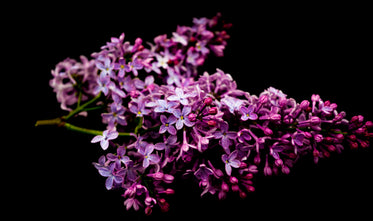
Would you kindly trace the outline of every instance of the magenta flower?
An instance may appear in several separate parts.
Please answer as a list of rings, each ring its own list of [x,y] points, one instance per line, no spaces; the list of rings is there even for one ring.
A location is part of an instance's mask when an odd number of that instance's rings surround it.
[[[143,65],[140,59],[136,58],[134,60],[129,62],[125,67],[125,71],[127,72],[131,72],[132,71],[134,75],[134,76],[138,76],[138,70],[141,70],[143,67]]]
[[[114,63],[114,70],[118,70],[118,76],[122,78],[123,76],[124,78],[125,72],[125,66],[126,68],[125,60],[124,58],[120,58],[118,62],[119,63]]]
[[[100,144],[103,150],[106,150],[108,148],[109,144],[109,140],[112,140],[117,138],[119,134],[117,131],[113,131],[105,130],[104,132],[103,130],[103,135],[98,135],[94,137],[91,141],[91,143],[95,143],[100,142]]]
[[[256,120],[258,117],[256,113],[254,113],[255,108],[252,104],[251,106],[247,107],[242,106],[240,109],[241,113],[242,113],[241,120],[245,121],[249,119],[252,120]]]
[[[208,179],[209,176],[213,174],[213,170],[209,168],[204,164],[200,164],[198,170],[193,174],[195,175],[197,179],[204,180],[204,181]]]
[[[143,155],[144,157],[142,165],[145,169],[146,168],[148,167],[150,163],[154,163],[155,164],[159,163],[160,159],[158,155],[152,153],[154,150],[154,145],[152,144],[148,144],[143,148],[139,148],[139,153]]]
[[[239,168],[241,163],[240,162],[237,158],[236,160],[237,155],[237,151],[233,151],[229,156],[227,154],[223,154],[222,156],[222,160],[225,164],[225,169],[226,173],[230,176],[232,171],[232,167],[237,168]]]
[[[172,135],[176,135],[177,132],[174,126],[172,125],[176,123],[177,119],[174,115],[169,116],[168,119],[165,115],[161,115],[160,118],[162,125],[160,127],[159,133],[163,134],[164,133],[167,131]]]
[[[189,127],[192,127],[194,124],[194,122],[191,122],[188,117],[188,114],[191,113],[191,107],[187,106],[185,106],[181,112],[180,109],[176,109],[173,113],[174,115],[177,119],[176,125],[176,129],[179,130],[183,127],[184,124]]]
[[[130,159],[128,156],[125,156],[126,152],[125,148],[121,146],[122,147],[117,148],[117,154],[108,153],[107,156],[108,160],[112,161],[116,164],[117,168],[120,168],[122,162],[125,166],[126,165],[129,163]]]
[[[214,138],[216,139],[220,139],[221,145],[228,154],[230,152],[229,147],[231,143],[231,141],[229,140],[236,139],[237,135],[237,133],[236,132],[228,131],[229,126],[228,125],[227,123],[222,123],[220,126],[220,131],[215,131],[213,134]]]

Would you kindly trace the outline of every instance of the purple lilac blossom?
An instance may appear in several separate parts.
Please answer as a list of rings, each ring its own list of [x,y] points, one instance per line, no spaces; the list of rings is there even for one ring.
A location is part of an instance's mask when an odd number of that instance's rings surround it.
[[[146,214],[150,214],[153,208],[158,207],[163,211],[168,211],[170,206],[165,197],[176,192],[168,186],[178,177],[191,175],[197,182],[202,191],[201,196],[208,193],[217,195],[219,199],[224,199],[227,194],[237,194],[243,198],[255,190],[253,178],[256,173],[267,175],[288,174],[299,159],[307,155],[313,157],[315,163],[349,147],[353,149],[368,147],[372,136],[373,123],[364,119],[361,115],[354,116],[348,120],[345,112],[337,110],[337,104],[324,100],[317,93],[299,103],[278,89],[270,87],[257,96],[238,89],[237,84],[230,75],[218,69],[212,74],[199,70],[209,55],[223,56],[229,36],[225,30],[231,25],[222,22],[220,14],[212,18],[194,18],[192,26],[178,26],[169,39],[166,34],[157,36],[149,46],[143,45],[143,39],[137,38],[133,44],[125,40],[124,33],[102,46],[101,51],[93,53],[91,61],[82,56],[80,62],[70,59],[60,62],[52,72],[53,79],[49,82],[63,110],[71,111],[83,102],[96,97],[93,109],[101,110],[102,123],[108,128],[100,135],[96,135],[90,142],[100,144],[102,150],[115,150],[100,157],[97,163],[93,163],[99,174],[106,178],[105,185],[107,189],[117,188],[123,191],[125,209],[138,210],[143,207]],[[124,139],[119,134],[126,134]]]

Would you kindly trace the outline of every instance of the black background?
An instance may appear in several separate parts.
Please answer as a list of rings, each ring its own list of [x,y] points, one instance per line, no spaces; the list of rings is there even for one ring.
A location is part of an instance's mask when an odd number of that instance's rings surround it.
[[[189,218],[200,220],[228,217],[232,219],[275,218],[297,220],[305,218],[341,218],[346,216],[358,218],[372,217],[370,213],[372,194],[372,150],[347,151],[340,155],[334,155],[315,166],[310,158],[300,161],[288,176],[270,177],[258,176],[255,181],[256,191],[243,200],[235,195],[224,201],[218,201],[215,197],[207,196],[200,199],[197,184],[187,180],[176,180],[176,194],[170,199],[171,209],[166,215],[156,211],[151,217],[146,217],[140,212],[126,211],[120,191],[106,191],[104,184],[105,179],[98,174],[92,163],[105,153],[96,145],[89,144],[92,136],[73,133],[60,128],[48,127],[34,128],[35,120],[53,118],[65,114],[60,108],[48,83],[51,78],[50,72],[58,62],[68,57],[78,59],[81,54],[89,57],[91,53],[99,50],[113,36],[117,37],[124,31],[128,41],[134,42],[136,37],[141,37],[145,41],[152,41],[156,35],[167,33],[169,37],[178,25],[191,25],[192,17],[215,16],[216,10],[193,11],[180,13],[174,12],[168,15],[163,12],[149,14],[143,13],[139,16],[124,15],[120,20],[105,20],[99,16],[95,16],[96,20],[36,20],[4,22],[2,43],[5,50],[3,64],[2,105],[5,110],[3,124],[9,129],[3,139],[12,143],[6,146],[3,180],[7,187],[4,191],[10,194],[9,204],[18,208],[20,212],[12,215],[25,215],[31,218],[99,220],[103,218],[120,220]],[[224,58],[209,58],[202,69],[212,73],[219,68],[232,75],[241,89],[257,94],[270,86],[276,87],[297,100],[310,99],[311,94],[318,93],[325,100],[330,100],[338,104],[338,110],[346,110],[348,118],[356,114],[361,114],[373,121],[371,108],[372,94],[372,53],[373,49],[371,28],[373,23],[363,21],[255,20],[249,15],[226,11],[221,7],[225,20],[233,23]]]

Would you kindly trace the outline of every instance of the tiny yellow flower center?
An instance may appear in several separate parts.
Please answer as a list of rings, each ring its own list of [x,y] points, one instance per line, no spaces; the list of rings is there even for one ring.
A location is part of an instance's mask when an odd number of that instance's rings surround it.
[[[138,111],[137,114],[140,115],[141,115],[141,111]]]
[[[184,118],[184,116],[181,116],[180,119],[183,120]]]
[[[120,65],[120,68],[123,69],[124,69],[124,65]]]
[[[164,125],[167,127],[170,125],[167,123]]]

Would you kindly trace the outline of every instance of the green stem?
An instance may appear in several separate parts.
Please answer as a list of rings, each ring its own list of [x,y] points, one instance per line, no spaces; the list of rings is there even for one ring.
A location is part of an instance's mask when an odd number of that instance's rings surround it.
[[[84,108],[93,103],[99,99],[101,95],[101,91],[97,96],[80,106],[78,106],[75,110],[71,111],[68,115],[61,117],[65,120],[67,120],[76,114],[78,114],[80,112],[84,110]]]
[[[61,127],[65,127],[66,129],[82,133],[94,135],[102,135],[103,133],[103,131],[99,130],[90,129],[77,126],[66,122],[62,121],[62,118],[54,118],[56,119],[42,120],[38,120],[35,125],[35,126],[54,125]],[[119,136],[131,136],[131,133],[127,132],[119,132]]]
[[[78,104],[76,109],[72,111],[67,115],[58,118],[45,120],[38,120],[35,124],[35,126],[53,125],[61,127],[65,127],[66,129],[92,135],[102,135],[104,131],[98,130],[96,130],[80,127],[66,122],[68,119],[82,111],[92,110],[100,108],[102,108],[102,106],[87,108],[85,108],[99,99],[101,95],[101,93],[98,94],[98,95],[82,105]],[[131,136],[131,133],[127,132],[119,132],[119,136]],[[142,123],[142,118],[141,120],[141,124],[139,128],[136,127],[135,130],[137,133],[137,130],[141,127]]]
[[[85,128],[79,127],[71,124],[69,123],[64,122],[63,124],[62,122],[63,127],[64,127],[69,130],[75,131],[87,134],[96,135],[102,135],[103,133],[104,132],[100,130],[96,130]],[[119,132],[119,136],[131,136],[131,133],[125,132]]]

